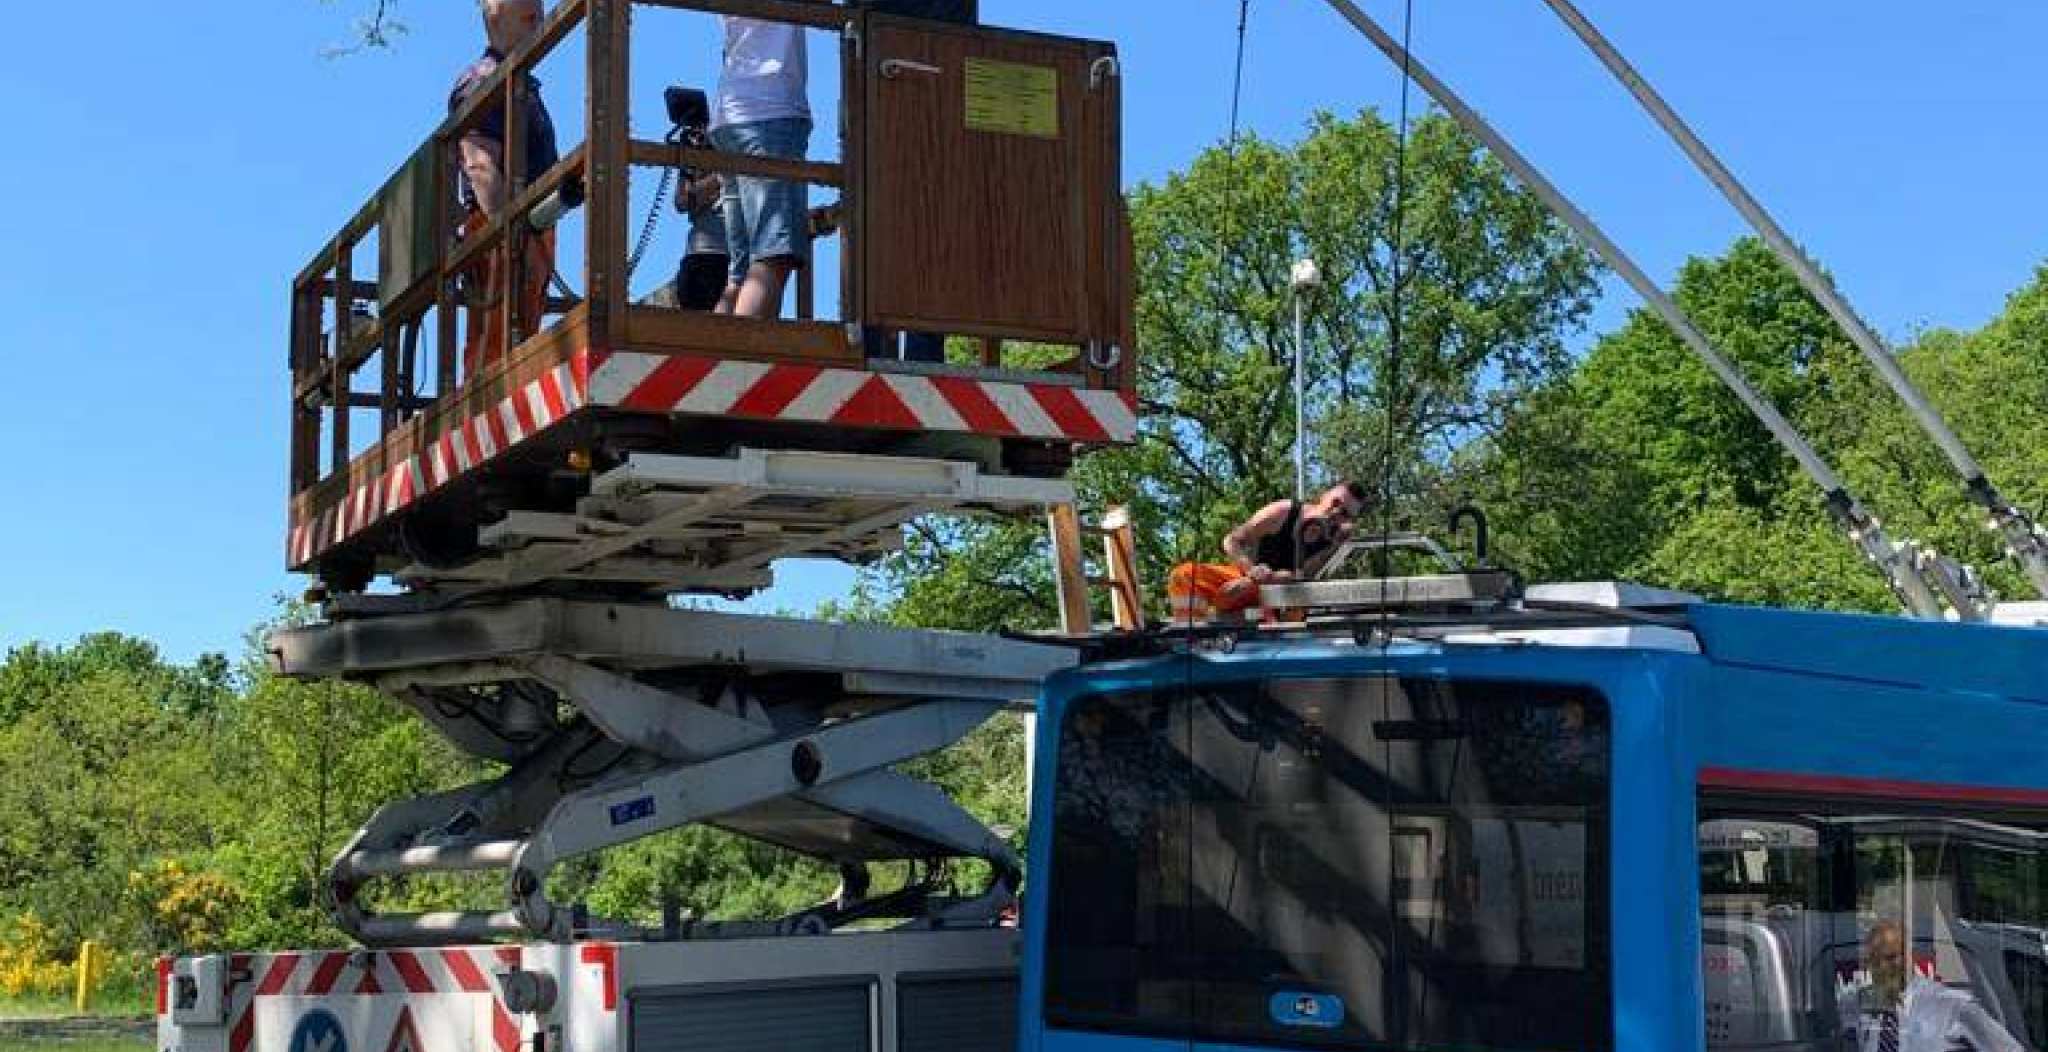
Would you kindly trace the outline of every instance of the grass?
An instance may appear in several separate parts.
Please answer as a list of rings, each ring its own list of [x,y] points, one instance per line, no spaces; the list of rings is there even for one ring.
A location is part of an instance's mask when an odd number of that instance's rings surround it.
[[[99,1036],[76,1038],[37,1038],[33,1039],[0,1036],[0,1052],[152,1052],[154,1042],[146,1037],[127,1038]]]
[[[73,1014],[70,998],[57,996],[25,994],[11,997],[0,996],[0,1020],[58,1018]]]
[[[0,1020],[47,1019],[69,1018],[75,1015],[73,999],[69,996],[27,994],[18,996],[0,996]],[[151,1015],[153,1007],[138,989],[118,989],[111,986],[97,995],[90,1015],[98,1017],[130,1018]],[[0,1048],[0,1052],[10,1052],[4,1048]]]

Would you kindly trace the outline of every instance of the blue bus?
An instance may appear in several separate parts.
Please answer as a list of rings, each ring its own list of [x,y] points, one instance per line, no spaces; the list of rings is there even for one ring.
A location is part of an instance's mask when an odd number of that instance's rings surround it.
[[[1047,684],[1037,734],[1020,1047],[1025,1052],[1151,1052],[1275,1048],[1407,1050],[1832,1050],[1982,1047],[2048,1050],[2048,631],[1696,604],[1655,624],[1634,616],[1564,628],[1437,624],[1415,629],[1196,634],[1096,660]],[[1875,933],[1888,926],[1903,940],[1910,984],[1950,1010],[1938,1021],[1876,1009],[1886,972]],[[1976,1029],[1954,1023],[1966,1004]]]

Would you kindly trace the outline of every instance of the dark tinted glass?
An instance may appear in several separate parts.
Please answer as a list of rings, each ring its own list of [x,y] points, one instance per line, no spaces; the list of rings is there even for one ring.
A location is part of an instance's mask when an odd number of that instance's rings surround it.
[[[1400,1047],[1605,1048],[1612,1045],[1605,960],[1607,717],[1603,701],[1585,690],[1557,686],[1359,679],[1267,683],[1198,691],[1101,696],[1075,702],[1061,731],[1050,895],[1047,1009],[1053,1023],[1263,1044]]]

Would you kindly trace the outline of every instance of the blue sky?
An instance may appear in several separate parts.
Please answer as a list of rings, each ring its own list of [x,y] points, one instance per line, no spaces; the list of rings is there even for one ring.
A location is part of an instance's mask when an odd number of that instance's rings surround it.
[[[470,0],[401,0],[409,32],[394,50],[329,60],[321,51],[348,37],[352,0],[107,0],[82,27],[76,5],[22,4],[10,12],[18,48],[0,70],[0,105],[14,148],[0,175],[0,349],[13,392],[0,415],[0,648],[110,628],[149,637],[176,658],[239,647],[243,632],[303,585],[281,571],[285,469],[284,329],[289,277],[436,122],[447,83],[480,44]],[[1895,0],[1582,1],[1583,5],[1811,248],[1882,331],[1902,340],[1925,326],[1977,326],[2048,257],[2042,190],[2048,142],[2039,132],[2048,92],[2038,61],[2048,5],[1967,0],[1936,9]],[[1690,255],[1717,251],[1739,232],[1737,221],[1536,0],[1417,0],[1416,48],[1662,277]],[[1127,179],[1157,179],[1224,133],[1236,0],[983,0],[990,22],[1119,41],[1126,57]],[[1314,0],[1254,0],[1244,124],[1271,137],[1293,137],[1313,110],[1392,104],[1397,74]],[[653,138],[661,82],[709,78],[717,43],[702,16],[656,14],[636,50],[636,129]],[[759,606],[805,609],[848,585],[844,571],[797,566]],[[573,108],[574,72],[548,73],[558,112]],[[1634,302],[1620,291],[1604,301],[1595,328],[1609,328]],[[659,267],[672,260],[680,233],[669,227],[653,252]],[[1394,23],[1392,0],[1370,0],[1368,9]]]

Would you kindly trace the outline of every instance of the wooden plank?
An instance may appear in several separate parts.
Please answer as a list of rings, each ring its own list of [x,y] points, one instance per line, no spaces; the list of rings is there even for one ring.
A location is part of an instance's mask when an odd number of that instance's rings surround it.
[[[843,326],[830,322],[774,321],[657,307],[633,306],[627,312],[627,336],[620,349],[649,353],[693,353],[725,358],[778,361],[782,360],[832,364],[859,364],[864,360],[859,349],[849,344]]]
[[[435,353],[435,393],[437,398],[449,395],[456,387],[458,364],[458,307],[454,281],[448,279],[450,245],[457,223],[454,213],[456,202],[450,152],[445,147],[433,150],[435,227],[437,231],[434,275]]]
[[[822,30],[838,30],[860,14],[841,5],[820,0],[635,0],[645,6],[741,16],[804,26]]]
[[[546,332],[526,342],[509,361],[501,362],[464,384],[459,395],[436,400],[431,408],[400,426],[345,467],[296,495],[291,502],[294,525],[334,506],[363,483],[477,415],[495,408],[506,395],[563,363],[587,347],[585,310],[580,306]]]
[[[633,139],[627,148],[632,165],[648,167],[669,167],[684,165],[712,172],[740,174],[838,187],[845,182],[843,166],[835,163],[800,161],[733,154],[714,150],[681,147],[661,142]]]
[[[864,331],[866,323],[863,274],[867,266],[864,235],[866,162],[865,131],[871,102],[867,58],[862,46],[866,23],[862,21],[859,35],[843,33],[839,49],[842,84],[841,123],[842,162],[844,179],[838,211],[838,227],[841,244],[840,287],[840,319],[851,324],[856,333]]]
[[[592,345],[608,349],[624,342],[626,334],[626,307],[629,299],[627,264],[629,97],[630,92],[628,27],[630,7],[628,0],[589,0],[587,74],[588,183],[585,294],[589,301]]]
[[[289,491],[294,493],[317,481],[320,431],[320,414],[304,405],[298,393],[300,380],[318,378],[320,314],[323,301],[319,293],[296,286],[292,292],[290,346],[289,356],[294,385],[291,407],[291,447],[288,479]]]
[[[1136,547],[1134,524],[1128,507],[1112,507],[1102,521],[1104,564],[1110,586],[1113,625],[1127,631],[1141,630],[1144,626],[1143,589]]]
[[[336,253],[343,242],[352,243],[376,226],[378,214],[378,199],[374,196],[348,220],[337,234],[327,241],[298,275],[294,282],[300,285],[310,285],[329,272]]]
[[[338,466],[348,462],[350,442],[350,412],[347,407],[352,369],[344,364],[344,355],[337,353],[331,361],[329,404],[333,409],[331,462]],[[345,347],[354,337],[352,303],[347,297],[334,298],[335,314],[333,342],[337,348]],[[337,243],[334,264],[337,288],[353,288],[352,268],[354,241],[345,239]]]
[[[1082,534],[1077,512],[1072,504],[1059,504],[1048,510],[1048,526],[1052,542],[1055,577],[1062,632],[1071,635],[1084,635],[1092,631],[1092,615],[1090,609],[1087,578],[1083,561]]]

